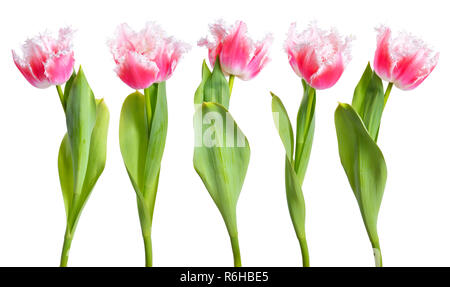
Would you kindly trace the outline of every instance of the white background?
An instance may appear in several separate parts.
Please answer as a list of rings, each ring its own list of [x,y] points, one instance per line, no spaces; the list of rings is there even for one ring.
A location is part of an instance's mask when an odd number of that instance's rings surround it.
[[[450,99],[448,89],[450,41],[446,31],[450,24],[446,1],[206,1],[80,1],[8,1],[0,3],[0,134],[0,266],[58,266],[65,227],[65,212],[58,179],[57,156],[59,145],[66,129],[64,116],[55,88],[40,90],[31,86],[13,65],[11,48],[19,48],[25,39],[47,29],[54,32],[67,24],[77,30],[74,45],[77,66],[81,63],[96,97],[104,97],[111,113],[107,164],[82,214],[70,252],[69,266],[143,266],[144,254],[135,196],[121,157],[118,140],[118,125],[121,106],[125,98],[132,90],[115,75],[113,61],[106,43],[119,23],[126,22],[139,30],[147,20],[156,21],[170,34],[191,44],[193,49],[182,59],[167,86],[169,113],[169,129],[162,167],[153,225],[154,266],[231,266],[233,261],[229,239],[221,216],[193,167],[193,94],[200,81],[201,62],[207,55],[206,48],[196,47],[196,41],[208,33],[208,24],[221,17],[229,23],[242,19],[248,24],[249,33],[256,41],[271,31],[275,38],[271,51],[272,62],[255,78],[247,82],[236,80],[231,101],[230,111],[250,141],[252,153],[248,172],[238,205],[238,221],[243,266],[300,266],[300,251],[287,209],[284,187],[284,150],[272,120],[270,90],[283,100],[291,117],[295,119],[302,92],[300,80],[291,69],[282,47],[290,23],[296,21],[301,30],[313,19],[322,27],[336,27],[343,35],[354,34],[353,59],[335,87],[317,92],[316,129],[311,158],[303,188],[307,207],[306,228],[312,266],[374,266],[372,251],[356,202],[339,160],[333,117],[337,102],[351,102],[353,91],[368,61],[373,59],[376,35],[374,27],[383,23],[398,31],[403,29],[421,37],[442,53],[439,63],[428,79],[413,91],[393,90],[383,117],[379,142],[388,166],[388,178],[378,224],[385,266],[450,266],[450,184],[448,180],[450,176]]]

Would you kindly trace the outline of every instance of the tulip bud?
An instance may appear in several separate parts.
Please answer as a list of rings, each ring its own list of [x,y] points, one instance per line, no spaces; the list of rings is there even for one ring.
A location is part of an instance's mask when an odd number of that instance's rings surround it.
[[[377,29],[378,33],[377,40],[377,47],[374,59],[374,69],[378,76],[384,80],[393,83],[399,88],[403,90],[408,90],[413,89],[423,82],[432,71],[437,64],[439,56],[439,53],[433,51],[421,40],[409,34],[403,32],[393,39],[391,37],[391,30],[387,27],[382,26]]]
[[[311,86],[316,89],[326,89],[332,87],[340,78],[344,70],[346,65],[350,60],[350,46],[351,38],[347,37],[344,41],[335,30],[326,31],[317,27],[315,23],[310,24],[308,28],[299,34],[296,31],[296,25],[294,22],[290,28],[287,39],[285,43],[285,49],[288,55],[289,62],[295,73],[306,81]]]
[[[272,36],[269,34],[261,41],[254,43],[247,35],[247,27],[245,23],[241,21],[237,21],[235,25],[231,27],[226,26],[222,21],[218,21],[210,26],[210,31],[214,38],[212,42],[205,38],[199,40],[197,45],[207,47],[209,52],[209,61],[213,67],[218,56],[219,58],[222,70],[225,75],[231,75],[236,76],[244,80],[249,80],[255,77],[269,61],[268,52],[273,40]]]
[[[127,24],[121,24],[117,29],[115,38],[108,41],[109,46],[115,62],[117,66],[115,71],[121,80],[135,90],[147,88],[154,83],[159,83],[167,80],[172,74],[175,69],[180,58],[188,49],[188,45],[173,38],[167,36],[160,26],[150,21],[141,31],[137,32],[133,31]]]
[[[59,29],[59,35],[58,39],[53,38],[52,36],[46,33],[27,40],[22,47],[23,57],[20,57],[14,50],[12,51],[13,59],[17,67],[30,84],[38,88],[46,88],[52,85],[62,85],[69,79],[72,73],[74,64],[74,54],[72,50],[72,39],[73,31],[69,28]]]

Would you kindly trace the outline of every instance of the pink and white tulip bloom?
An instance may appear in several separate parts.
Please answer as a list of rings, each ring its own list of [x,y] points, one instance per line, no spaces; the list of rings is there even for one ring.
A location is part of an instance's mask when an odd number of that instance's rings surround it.
[[[118,26],[115,39],[110,40],[108,43],[115,62],[117,65],[115,70],[120,79],[130,87],[137,90],[147,88],[154,83],[166,81],[171,76],[177,65],[182,55],[189,48],[187,44],[176,40],[172,37],[168,37],[161,27],[154,23],[150,22],[140,31],[136,33],[125,23]]]
[[[38,88],[46,88],[52,85],[60,85],[65,83],[70,77],[72,73],[74,64],[74,54],[72,50],[72,41],[73,31],[69,28],[64,28],[59,30],[59,35],[58,39],[53,38],[52,36],[46,33],[27,40],[22,47],[23,57],[20,57],[13,49],[12,54],[14,62],[17,67],[29,83]]]
[[[326,89],[332,87],[340,78],[344,70],[346,65],[350,60],[350,43],[352,39],[348,36],[344,41],[335,30],[326,31],[317,27],[315,23],[310,24],[308,28],[299,34],[296,31],[296,25],[294,22],[290,27],[287,39],[285,43],[285,49],[288,55],[288,59],[291,66],[295,73],[302,78],[312,87],[316,89]]]
[[[273,41],[273,37],[269,34],[261,41],[254,43],[247,35],[247,27],[245,23],[241,21],[237,21],[234,26],[228,27],[222,20],[210,25],[210,31],[215,41],[209,41],[208,38],[203,38],[198,41],[198,45],[207,47],[209,52],[209,61],[213,67],[218,56],[219,58],[222,70],[225,75],[233,75],[238,77],[243,80],[249,80],[255,77],[270,60],[268,55],[269,49]]]
[[[378,33],[377,40],[377,47],[374,59],[374,69],[378,76],[384,80],[393,83],[399,88],[403,90],[409,90],[413,89],[423,82],[436,66],[439,58],[439,54],[430,49],[423,41],[411,35],[404,32],[399,34],[395,39],[391,38],[391,31],[388,27],[382,26],[377,29]]]

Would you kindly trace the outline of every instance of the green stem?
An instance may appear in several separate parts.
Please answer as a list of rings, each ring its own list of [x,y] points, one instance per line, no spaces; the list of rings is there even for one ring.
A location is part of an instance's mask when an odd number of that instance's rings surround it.
[[[374,256],[375,262],[375,266],[378,267],[383,267],[382,260],[382,256],[380,246],[378,242],[372,244]]]
[[[70,249],[73,237],[74,236],[70,233],[69,228],[66,228],[66,230],[64,238],[63,248],[62,250],[60,263],[60,267],[67,267],[68,260],[69,254]]]
[[[145,108],[147,120],[147,125],[149,130],[150,130],[152,115],[151,103],[150,94],[150,88],[146,88],[145,90],[144,88],[145,102]]]
[[[60,100],[62,106],[65,112],[66,108],[66,104],[65,101],[64,94],[60,85],[56,85],[56,87]]]
[[[235,76],[234,75],[230,75],[229,78],[229,88],[230,96],[231,96],[234,83]]]
[[[237,234],[235,235],[230,235],[230,237],[232,248],[234,260],[234,267],[242,267],[240,252],[239,243]]]
[[[306,237],[301,237],[303,238],[299,238],[299,241],[302,254],[302,261],[303,267],[310,267],[309,256],[308,246],[307,244]]]
[[[143,237],[144,241],[145,251],[145,266],[148,267],[152,267],[152,244],[151,235],[144,235]]]
[[[385,107],[389,97],[391,91],[393,86],[393,84],[394,83],[390,82],[387,87],[384,97],[384,105],[383,109]]]

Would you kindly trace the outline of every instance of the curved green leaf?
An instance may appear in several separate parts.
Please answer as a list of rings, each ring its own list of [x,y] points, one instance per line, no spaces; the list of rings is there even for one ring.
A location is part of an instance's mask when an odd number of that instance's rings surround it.
[[[82,69],[80,68],[70,90],[70,94],[67,102],[66,113],[66,120],[68,135],[68,139],[70,143],[71,150],[74,169],[74,197],[80,196],[83,186],[83,184],[87,169],[89,157],[89,151],[92,133],[96,119],[96,104],[95,99],[88,84]]]
[[[72,211],[73,217],[72,221],[77,220],[79,215],[96,183],[104,169],[106,161],[107,137],[109,121],[109,112],[106,105],[103,100],[96,100],[97,108],[96,121],[92,132],[92,136],[90,144],[88,166],[81,193],[74,202],[74,188],[73,167],[72,154],[67,134],[65,135],[61,144],[58,159],[58,166],[61,188],[62,188],[67,218]],[[70,226],[74,226],[75,222],[70,222]]]
[[[88,166],[80,198],[77,207],[78,211],[81,211],[90,194],[103,171],[106,163],[107,147],[107,140],[109,121],[109,111],[103,99],[96,100],[97,109],[96,120],[92,134],[89,152],[89,157]]]
[[[77,75],[75,71],[74,70],[69,79],[65,84],[64,91],[64,109],[66,109],[66,107],[68,99],[73,82],[75,79]]]
[[[316,93],[315,89],[311,87],[302,79],[304,93],[297,116],[296,142],[295,153],[295,162],[294,169],[296,172],[300,184],[302,186],[309,161],[312,145],[315,127],[315,113]]]
[[[199,105],[204,101],[204,88],[206,81],[210,78],[211,74],[211,72],[208,67],[205,60],[204,62],[203,60],[202,69],[202,80],[195,93],[194,100],[194,104]]]
[[[204,85],[204,93],[203,102],[211,102],[218,103],[228,109],[229,105],[230,97],[230,93],[228,83],[222,71],[219,59],[217,59],[215,64],[211,75],[206,81]]]
[[[289,212],[291,217],[296,234],[298,239],[305,239],[305,204],[302,190],[301,185],[299,181],[291,163],[286,156],[285,165],[285,182],[287,199]]]
[[[153,212],[156,195],[159,177],[160,168],[164,150],[167,133],[168,123],[168,116],[165,81],[160,83],[152,85],[151,93],[150,96],[152,104],[154,107],[149,137],[148,146],[146,157],[144,190],[144,197],[148,199],[151,209],[150,213],[153,214]]]
[[[293,134],[291,124],[284,106],[278,98],[273,97],[272,102],[272,110],[276,124],[278,119],[279,123],[277,127],[281,138],[286,150],[285,167],[285,182],[288,208],[294,228],[302,250],[302,254],[303,266],[309,266],[309,255],[306,241],[305,226],[305,203],[302,190],[302,186],[307,167],[309,160],[313,140],[315,121],[315,101],[316,91],[303,80],[302,81],[304,92],[297,116],[297,128],[295,152],[295,159],[293,159]],[[278,117],[274,116],[277,111]]]
[[[293,158],[294,146],[294,138],[292,126],[289,117],[285,108],[283,104],[279,98],[275,94],[271,93],[272,97],[272,113],[276,127],[279,133],[281,139],[285,148],[289,161],[292,162]]]
[[[376,142],[377,140],[382,114],[384,107],[384,94],[382,81],[372,69],[369,62],[358,84],[355,89],[352,104],[353,108],[361,118],[371,137]]]
[[[122,107],[119,129],[119,137],[121,153],[129,176],[137,195],[139,211],[141,222],[144,232],[149,232],[151,224],[156,197],[161,162],[164,150],[167,131],[168,118],[165,82],[153,84],[148,90],[151,104],[151,115],[150,128],[148,128],[147,122],[145,96],[137,91],[126,98]]]
[[[382,153],[368,132],[361,119],[353,108],[347,104],[339,104],[335,113],[335,121],[339,150],[340,159],[356,198],[370,239],[373,245],[377,245],[379,243],[377,231],[377,218],[383,195],[387,177],[387,170],[385,161]]]
[[[144,95],[138,92],[136,92],[129,95],[125,100],[122,107],[119,126],[119,137],[121,153],[128,173],[136,193],[140,193],[143,196],[144,176],[146,160],[146,155],[148,147],[148,136],[149,132],[147,126],[145,110],[145,100]]]
[[[194,167],[204,183],[207,189],[221,213],[231,236],[237,235],[236,212],[236,207],[240,192],[242,188],[249,163],[250,153],[250,148],[247,139],[228,112],[222,105],[215,103],[203,103],[201,108],[197,109],[194,121],[195,133],[200,133],[203,140],[201,144],[195,147],[194,154]]]
[[[73,180],[73,164],[71,151],[70,146],[68,139],[67,133],[66,133],[61,143],[58,156],[58,167],[60,183],[63,195],[64,202],[65,206],[66,215],[67,219],[69,218],[70,210],[72,202],[73,196],[74,181]]]

